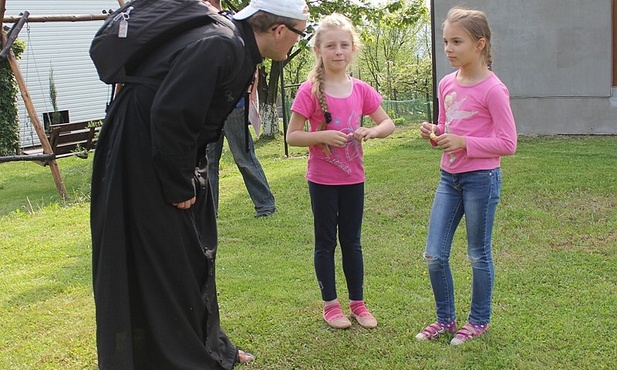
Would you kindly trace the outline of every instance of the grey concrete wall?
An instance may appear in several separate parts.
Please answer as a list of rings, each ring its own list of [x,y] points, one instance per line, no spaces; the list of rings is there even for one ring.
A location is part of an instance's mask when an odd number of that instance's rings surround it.
[[[617,134],[617,90],[611,86],[613,65],[612,54],[612,0],[544,0],[537,2],[521,0],[468,0],[464,1],[434,0],[436,28],[436,59],[438,80],[453,70],[445,58],[443,50],[441,25],[450,7],[460,5],[481,10],[487,14],[492,32],[494,70],[510,90],[512,107],[520,134]]]

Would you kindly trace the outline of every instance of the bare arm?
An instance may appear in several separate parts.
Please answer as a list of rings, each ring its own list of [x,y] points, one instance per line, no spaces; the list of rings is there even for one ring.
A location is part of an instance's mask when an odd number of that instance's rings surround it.
[[[365,141],[374,138],[383,138],[388,136],[393,133],[395,129],[395,125],[391,119],[382,107],[379,107],[375,112],[370,115],[371,118],[377,125],[369,128],[365,127],[361,127],[357,129],[354,133],[354,138],[360,141],[364,140]]]
[[[303,129],[307,118],[295,112],[292,112],[286,138],[288,144],[294,146],[306,147],[316,145],[323,144],[336,147],[343,147],[350,138],[347,134],[336,130],[328,130],[308,132]]]

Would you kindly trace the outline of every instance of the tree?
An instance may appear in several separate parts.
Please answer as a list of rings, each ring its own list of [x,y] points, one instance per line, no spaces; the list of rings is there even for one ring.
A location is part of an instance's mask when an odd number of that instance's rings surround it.
[[[401,1],[385,10],[382,18],[366,24],[362,29],[362,38],[364,42],[364,48],[358,73],[366,81],[372,84],[386,99],[395,100],[402,98],[409,98],[409,96],[401,97],[398,93],[408,91],[405,87],[405,81],[410,78],[415,79],[420,70],[418,66],[421,60],[425,63],[430,56],[429,49],[430,44],[423,43],[423,36],[427,32],[426,28],[429,22],[427,15],[427,9],[415,1]]]
[[[324,16],[336,12],[347,15],[357,27],[362,28],[372,25],[388,23],[393,31],[397,27],[406,28],[419,22],[419,20],[424,19],[427,11],[424,0],[394,0],[383,6],[374,5],[370,0],[345,0],[333,1],[309,0],[307,2],[312,20],[316,22]],[[263,136],[273,136],[279,132],[277,101],[279,94],[281,73],[285,74],[286,80],[292,83],[298,83],[306,77],[304,70],[312,64],[312,53],[306,53],[309,49],[308,40],[310,39],[314,23],[310,23],[307,29],[308,36],[297,44],[290,52],[287,60],[280,62],[274,61],[263,64],[260,68],[259,94],[263,128]],[[234,10],[241,9],[248,4],[248,1],[224,0],[222,6]],[[374,26],[369,28],[375,29],[380,28]]]

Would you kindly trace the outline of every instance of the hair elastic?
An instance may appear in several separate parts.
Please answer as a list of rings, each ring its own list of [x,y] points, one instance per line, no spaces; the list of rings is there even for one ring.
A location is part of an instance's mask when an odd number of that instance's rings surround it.
[[[326,123],[330,123],[332,120],[332,116],[330,112],[326,111],[324,114],[324,115],[326,122]]]

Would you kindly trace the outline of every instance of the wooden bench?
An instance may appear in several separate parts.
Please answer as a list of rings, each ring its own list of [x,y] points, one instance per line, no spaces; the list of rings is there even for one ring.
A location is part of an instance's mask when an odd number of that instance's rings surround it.
[[[92,125],[92,121],[84,121],[82,122],[75,122],[50,125],[48,138],[53,152],[57,159],[75,154],[81,150],[87,152],[95,148],[97,138],[97,134],[101,127]]]
[[[54,124],[49,126],[47,135],[53,153],[56,159],[73,155],[87,154],[89,151],[94,149],[101,126],[96,124],[98,120],[91,120],[89,121]],[[43,153],[43,149],[40,147],[25,149],[23,154],[30,155],[37,155]],[[43,161],[41,164],[45,165],[47,163]]]

